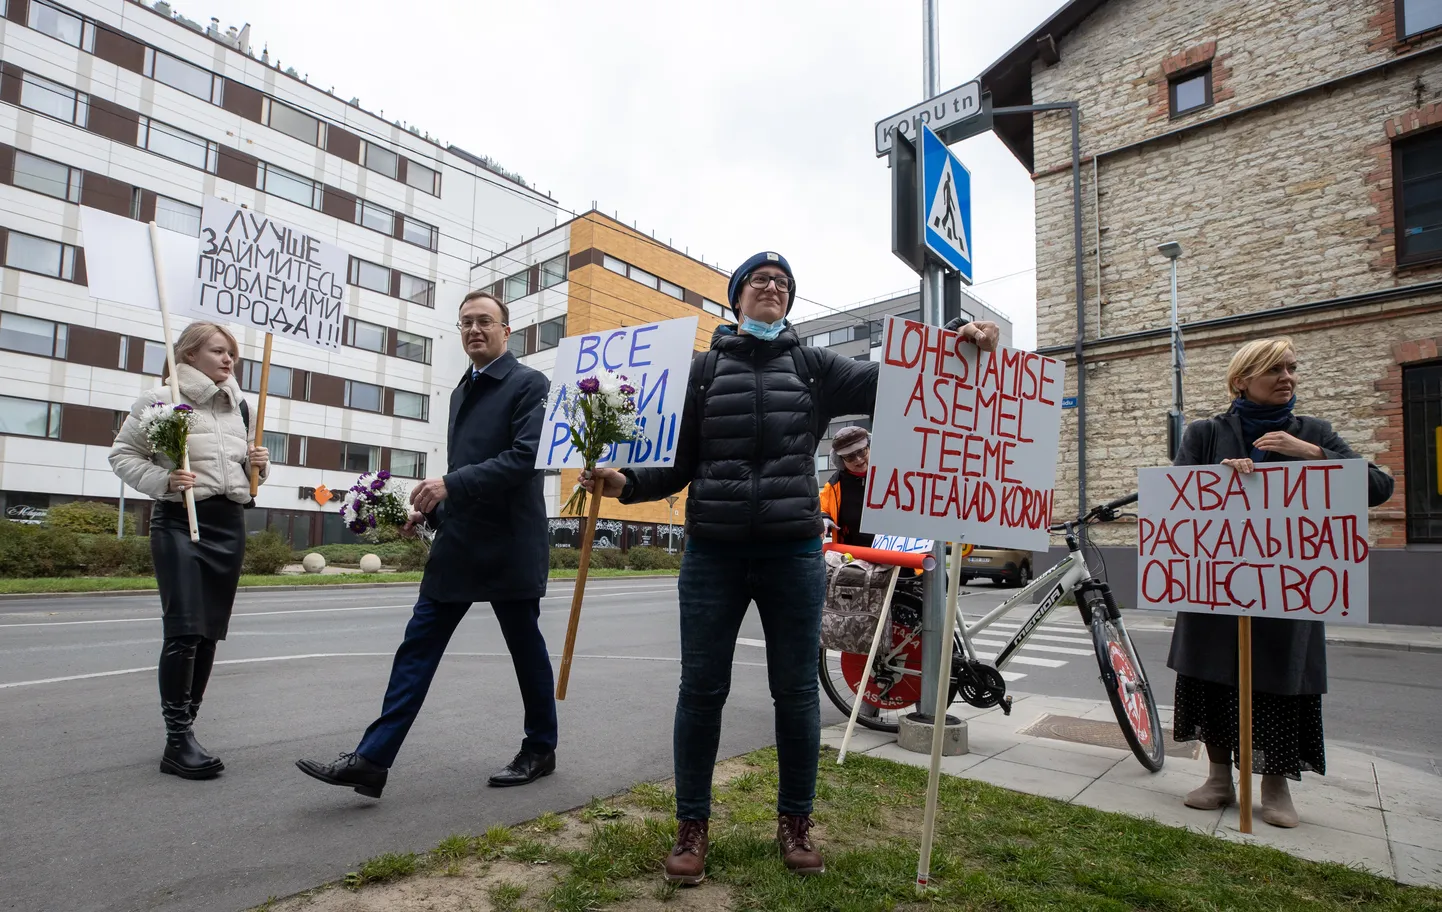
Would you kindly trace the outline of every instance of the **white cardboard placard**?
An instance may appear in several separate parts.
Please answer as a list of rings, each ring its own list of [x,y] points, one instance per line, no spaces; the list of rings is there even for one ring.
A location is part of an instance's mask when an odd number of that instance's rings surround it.
[[[159,305],[148,224],[89,207],[80,207],[80,220],[89,294],[93,298],[159,311]],[[161,228],[159,232],[161,249],[161,262],[172,312],[189,311],[189,305],[198,295],[197,265],[199,246],[198,238]]]

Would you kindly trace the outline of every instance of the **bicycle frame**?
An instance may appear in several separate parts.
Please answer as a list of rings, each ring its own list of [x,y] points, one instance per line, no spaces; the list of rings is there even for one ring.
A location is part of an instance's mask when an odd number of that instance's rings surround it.
[[[1071,551],[1057,564],[1010,597],[976,622],[969,625],[960,617],[957,627],[968,661],[977,662],[978,658],[972,642],[973,635],[980,633],[1030,599],[1043,592],[1048,593],[1037,606],[1036,610],[1021,626],[1015,635],[995,657],[994,666],[999,670],[1004,669],[1014,655],[1054,609],[1066,592],[1075,591],[1085,582],[1092,578],[1081,549]]]

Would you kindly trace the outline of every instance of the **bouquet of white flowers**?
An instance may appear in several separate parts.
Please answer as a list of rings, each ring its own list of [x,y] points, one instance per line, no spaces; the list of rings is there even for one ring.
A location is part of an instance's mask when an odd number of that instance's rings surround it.
[[[168,458],[177,469],[183,465],[187,448],[188,434],[194,419],[194,411],[190,405],[183,403],[172,406],[162,402],[157,402],[143,410],[139,417],[140,425],[153,450]]]
[[[573,390],[563,386],[547,406],[548,413],[558,407],[565,416],[570,429],[572,445],[582,454],[585,473],[594,469],[609,447],[636,439],[642,431],[637,422],[636,390],[623,375],[603,371],[598,374],[580,379]],[[581,516],[586,513],[587,491],[578,485],[562,512]]]
[[[382,529],[398,529],[408,522],[409,509],[406,489],[394,480],[390,472],[383,470],[374,473],[364,472],[347,492],[339,511],[347,527],[357,535],[377,532]],[[429,547],[435,535],[428,525],[423,524],[418,531],[420,539]]]

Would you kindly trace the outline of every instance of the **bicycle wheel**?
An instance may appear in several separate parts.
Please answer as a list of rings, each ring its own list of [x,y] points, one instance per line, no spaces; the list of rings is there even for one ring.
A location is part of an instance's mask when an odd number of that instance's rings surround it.
[[[1161,770],[1165,757],[1164,734],[1156,707],[1156,703],[1139,656],[1120,618],[1112,618],[1104,601],[1095,597],[1088,603],[1094,647],[1101,673],[1102,682],[1122,731],[1134,755],[1151,773]]]
[[[898,732],[900,718],[915,709],[921,693],[920,677],[922,660],[920,630],[893,622],[890,649],[884,642],[870,675],[865,673],[866,654],[820,649],[818,672],[821,687],[836,708],[849,717],[864,678],[866,685],[857,721],[864,727],[883,732]],[[965,655],[958,635],[953,641],[953,669],[948,704],[956,702],[961,685],[958,671]]]

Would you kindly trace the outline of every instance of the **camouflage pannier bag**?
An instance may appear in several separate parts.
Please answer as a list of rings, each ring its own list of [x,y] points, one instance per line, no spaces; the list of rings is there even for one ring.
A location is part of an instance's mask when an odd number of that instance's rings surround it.
[[[825,557],[827,568],[826,594],[821,627],[821,644],[825,649],[864,654],[869,652],[874,633],[884,608],[888,584],[893,568],[858,560],[846,562],[842,553],[827,550]]]

